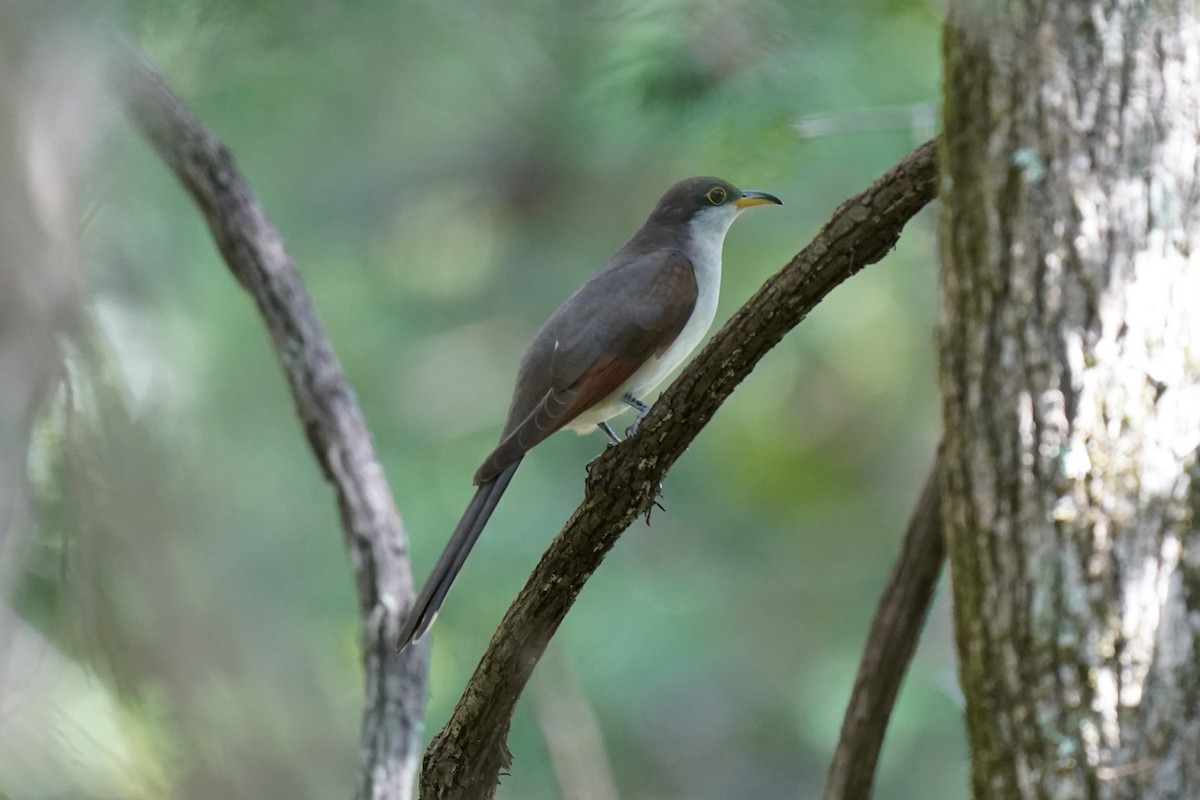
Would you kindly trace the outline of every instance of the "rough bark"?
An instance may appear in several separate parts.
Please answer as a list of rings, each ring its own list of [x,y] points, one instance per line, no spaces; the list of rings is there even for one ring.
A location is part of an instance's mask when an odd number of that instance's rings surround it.
[[[1194,2],[1043,1],[1023,3],[959,2],[951,11],[945,30],[946,82],[942,235],[943,301],[940,328],[940,373],[945,429],[943,503],[976,800],[1027,798],[1194,798],[1200,796],[1200,492],[1197,453],[1200,437],[1200,222],[1197,159],[1200,125],[1200,27]]]
[[[182,183],[204,215],[226,265],[254,299],[270,333],[292,392],[295,406],[315,456],[337,496],[345,543],[356,580],[365,689],[360,768],[356,797],[366,800],[402,800],[411,796],[424,709],[427,646],[416,646],[397,654],[394,646],[400,622],[414,595],[407,554],[407,538],[359,408],[303,284],[275,226],[236,167],[231,154],[150,66],[130,52],[120,57],[114,85],[135,124]]]
[[[865,192],[843,203],[817,237],[743,306],[663,394],[640,426],[638,434],[604,453],[591,467],[585,498],[540,561],[500,625],[448,722],[432,741],[422,765],[421,792],[422,798],[493,798],[500,773],[512,761],[505,742],[514,707],[536,663],[582,587],[631,521],[650,510],[661,478],[725,400],[765,354],[839,283],[886,255],[894,245],[905,223],[936,195],[937,167],[932,141],[917,149]]]

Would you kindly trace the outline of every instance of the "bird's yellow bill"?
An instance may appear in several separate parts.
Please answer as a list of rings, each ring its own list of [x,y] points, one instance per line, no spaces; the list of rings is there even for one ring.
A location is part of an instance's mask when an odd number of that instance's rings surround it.
[[[776,197],[768,193],[754,190],[745,190],[742,197],[733,202],[740,209],[744,209],[755,206],[772,204],[777,205],[782,205],[782,202]]]

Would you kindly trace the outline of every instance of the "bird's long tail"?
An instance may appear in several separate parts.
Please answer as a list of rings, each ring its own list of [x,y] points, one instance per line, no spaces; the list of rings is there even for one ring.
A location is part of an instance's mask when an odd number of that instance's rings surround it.
[[[401,649],[424,635],[432,624],[450,588],[506,489],[520,463],[519,459],[506,467],[494,478],[480,485],[460,520],[415,602],[399,634],[397,648]]]

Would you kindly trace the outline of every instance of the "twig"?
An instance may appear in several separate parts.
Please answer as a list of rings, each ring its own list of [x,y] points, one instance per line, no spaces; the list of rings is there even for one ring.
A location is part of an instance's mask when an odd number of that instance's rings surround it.
[[[309,442],[324,473],[337,495],[345,543],[355,574],[361,621],[361,642],[366,694],[361,735],[361,763],[356,796],[365,800],[401,800],[410,796],[422,723],[426,677],[426,648],[416,647],[397,654],[394,645],[401,614],[413,600],[413,587],[407,556],[407,538],[359,408],[301,280],[277,230],[233,162],[231,154],[149,64],[131,51],[119,54],[112,84],[134,123],[182,183],[204,215],[221,254],[232,273],[256,301],[278,353]]]
[[[900,129],[907,129],[919,136],[923,131],[925,136],[936,127],[937,119],[937,105],[932,102],[922,102],[905,105],[866,107],[804,116],[799,118],[792,125],[799,138],[806,139],[853,133]]]
[[[881,746],[896,696],[917,644],[945,558],[942,530],[940,492],[941,453],[940,449],[912,516],[899,554],[890,574],[869,633],[866,647],[845,716],[838,745],[826,777],[821,800],[869,800]]]
[[[937,195],[938,177],[934,142],[925,143],[889,171],[868,190],[842,204],[814,241],[771,278],[733,317],[658,400],[635,436],[605,452],[593,465],[586,482],[586,496],[534,570],[496,632],[448,722],[431,743],[423,763],[420,794],[426,800],[492,798],[501,771],[510,765],[511,756],[505,744],[513,709],[537,661],[584,584],[628,525],[651,507],[659,481],[717,409],[769,350],[839,283],[885,255],[893,247],[905,223]]]

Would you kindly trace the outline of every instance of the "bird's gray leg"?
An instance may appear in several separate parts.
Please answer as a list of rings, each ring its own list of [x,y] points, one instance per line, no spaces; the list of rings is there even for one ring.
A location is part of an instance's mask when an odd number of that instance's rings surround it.
[[[611,428],[605,420],[596,425],[607,437],[610,441],[610,446],[618,445],[622,440]],[[585,468],[589,475],[593,464],[599,459],[599,455],[597,457],[588,462]]]
[[[634,436],[642,420],[650,410],[650,406],[632,395],[631,393],[626,393],[622,398],[623,402],[635,409],[637,413],[632,423],[626,432],[627,436]],[[653,501],[653,505],[646,511],[646,521],[649,525],[651,510],[655,507],[665,510],[659,502],[659,499],[663,493],[662,483],[658,483],[657,488],[656,495]]]
[[[622,398],[623,402],[636,409],[637,415],[626,433],[627,436],[633,436],[642,420],[650,409],[648,405],[627,393]],[[612,445],[620,444],[621,439],[604,420],[596,425],[609,439]],[[658,483],[656,494],[651,507],[647,509],[645,517],[648,525],[650,519],[650,513],[654,507],[665,510],[659,501],[662,494],[662,484]],[[587,463],[585,469],[589,474],[593,466],[600,456]]]
[[[597,425],[605,434],[613,445],[619,444],[621,441],[620,437],[615,433],[606,421],[602,421]]]
[[[632,423],[626,431],[626,435],[631,436],[635,434],[641,422],[650,410],[650,406],[635,397],[631,393],[627,393],[622,397],[622,401],[636,410],[636,416]]]

